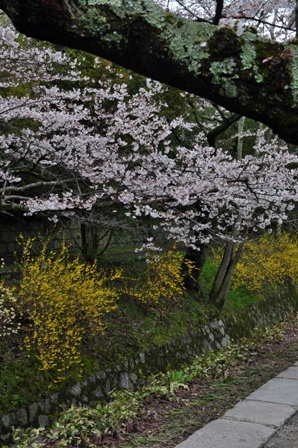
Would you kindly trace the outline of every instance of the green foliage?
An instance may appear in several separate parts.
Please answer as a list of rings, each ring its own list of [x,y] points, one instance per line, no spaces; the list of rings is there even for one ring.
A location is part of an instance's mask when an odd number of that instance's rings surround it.
[[[92,448],[98,446],[89,439],[99,442],[104,434],[118,429],[123,425],[135,419],[139,411],[142,393],[133,393],[127,390],[116,391],[111,392],[111,397],[112,401],[106,404],[98,404],[94,409],[84,408],[77,408],[73,406],[64,413],[51,430],[40,429],[30,429],[23,434],[17,429],[14,434],[14,439],[18,444],[18,448],[35,447],[46,447],[48,443],[56,441],[58,447],[66,447],[71,446]],[[34,442],[35,437],[42,435],[43,442]]]
[[[131,358],[139,353],[167,343],[186,333],[191,328],[196,328],[207,323],[206,312],[201,303],[191,297],[182,297],[177,300],[168,300],[165,306],[161,309],[152,308],[130,297],[124,296],[118,302],[118,309],[110,313],[106,317],[106,328],[105,332],[101,338],[99,345],[97,341],[93,341],[88,345],[95,351],[93,356],[99,363],[99,369],[102,369],[102,365],[109,366],[126,359]],[[90,370],[90,374],[94,373]]]
[[[215,260],[211,257],[207,257],[207,258],[202,269],[202,271],[200,277],[200,285],[202,289],[204,296],[208,296],[211,290],[217,271],[219,263],[214,261]]]
[[[30,447],[39,448],[46,447],[49,442],[57,442],[57,447],[65,447],[72,446],[92,448],[99,445],[93,444],[90,439],[100,441],[103,435],[111,431],[117,431],[122,427],[135,420],[137,416],[142,414],[141,406],[143,400],[151,396],[167,399],[175,399],[175,390],[180,387],[188,388],[185,382],[191,378],[181,371],[164,374],[159,374],[151,377],[147,385],[143,386],[140,391],[134,392],[127,390],[113,391],[110,393],[112,401],[105,404],[99,404],[93,409],[72,407],[66,411],[50,430],[42,429],[30,429],[23,433],[17,429],[14,434],[14,439],[18,444],[18,448],[26,448]],[[42,436],[43,443],[36,441],[37,436]]]
[[[23,315],[20,321],[18,313],[16,323],[22,323],[20,331],[0,341],[0,355],[3,360],[0,367],[0,412],[3,414],[31,403],[48,393],[48,387],[53,391],[60,390],[77,380],[82,376],[90,376],[95,372],[121,362],[157,345],[162,345],[184,334],[190,327],[194,328],[206,322],[205,312],[201,304],[192,298],[188,298],[183,295],[164,298],[161,306],[157,303],[141,301],[136,297],[123,294],[123,284],[131,277],[138,279],[148,267],[148,263],[136,256],[132,248],[121,249],[121,258],[115,248],[110,248],[106,264],[102,262],[100,270],[96,269],[96,278],[107,279],[102,285],[107,288],[119,291],[117,303],[109,313],[103,312],[96,323],[85,311],[77,312],[82,302],[76,299],[76,282],[72,282],[70,293],[70,301],[65,314],[57,312],[50,322],[50,316],[54,311],[54,304],[60,310],[63,304],[64,297],[68,296],[67,286],[76,273],[86,273],[85,269],[80,271],[79,266],[84,266],[89,269],[88,264],[80,264],[79,260],[71,257],[65,251],[65,263],[62,263],[61,253],[53,253],[49,250],[40,253],[32,240],[33,247],[26,249],[22,262],[15,266],[13,272],[8,272],[8,266],[5,267],[6,288],[18,299],[18,308]],[[62,331],[57,335],[63,343],[48,345],[42,345],[43,339],[38,337],[38,329],[42,337],[48,329],[49,321],[49,336],[45,336],[44,342],[53,334],[56,325],[67,330],[68,320],[72,309],[75,313],[75,321],[84,334],[77,333],[82,342],[77,344],[78,356],[76,364],[66,364],[71,354],[67,352],[67,346],[63,345],[74,329],[64,337]],[[55,358],[58,364],[51,369],[43,370],[48,364],[42,364],[43,359],[49,360]],[[124,272],[111,282],[111,273],[115,272],[115,264],[118,271]],[[43,317],[45,325],[34,325],[33,316],[39,323]],[[61,367],[69,365],[68,370],[58,371]],[[26,337],[25,350],[20,351]],[[32,383],[31,377],[37,378],[37,383]],[[45,297],[46,301],[40,301],[38,297]],[[10,278],[10,273],[13,279],[14,289]],[[25,242],[21,239],[21,245],[26,246]],[[78,290],[83,287],[79,281]],[[53,306],[45,306],[49,301]],[[146,285],[143,289],[146,298]],[[68,268],[72,269],[69,275]],[[63,280],[64,273],[67,278]]]
[[[72,377],[61,383],[56,384],[51,380],[56,379],[52,372],[37,370],[41,365],[40,361],[34,359],[34,352],[39,348],[33,345],[30,359],[19,353],[17,361],[14,347],[18,346],[24,330],[29,328],[23,326],[22,332],[11,338],[12,348],[8,345],[0,347],[0,355],[11,353],[10,359],[5,355],[5,364],[0,372],[0,390],[1,394],[0,407],[3,413],[32,402],[47,392],[47,388],[50,384],[53,390],[57,390],[72,381],[74,377],[79,377],[78,369],[87,376],[102,368],[110,366],[134,356],[141,351],[150,349],[153,345],[161,345],[197,326],[206,323],[208,308],[204,309],[203,304],[182,295],[179,300],[165,299],[162,307],[156,306],[151,302],[150,306],[134,297],[125,294],[117,300],[118,307],[107,314],[102,314],[100,319],[105,331],[97,333],[94,325],[88,326],[86,321],[86,331],[80,349],[84,354],[81,358],[81,363],[77,369],[72,366]],[[119,278],[113,284],[122,289],[123,281],[131,275],[135,278],[147,268],[148,264],[125,252],[118,258],[115,249],[110,249],[113,259],[117,259],[117,264],[123,260],[123,277]],[[153,384],[157,393],[171,396],[170,384],[177,382],[181,384],[188,384],[184,376],[193,374],[182,370],[180,373],[172,372],[173,378],[161,381],[158,376]],[[212,274],[215,270],[211,258],[206,263],[204,274],[207,287],[212,281]],[[211,375],[213,367],[205,364],[200,361],[200,365]],[[39,378],[33,391],[30,380],[33,376]],[[114,269],[110,258],[106,271],[110,272]],[[239,295],[239,304],[243,305],[243,295]],[[27,262],[31,263],[29,255]],[[24,263],[20,266],[23,270]],[[38,256],[32,259],[37,260]]]
[[[107,432],[111,430],[116,430],[123,425],[133,421],[138,413],[142,397],[142,392],[133,392],[124,389],[119,391],[112,391],[110,394],[112,400],[106,404],[98,404],[96,408],[99,415],[103,431]]]
[[[206,355],[202,355],[195,358],[191,365],[185,369],[185,372],[193,378],[208,378],[227,377],[229,374],[231,369],[238,365],[249,361],[251,356],[255,355],[261,345],[268,341],[276,340],[280,340],[284,337],[285,329],[285,324],[281,323],[271,328],[266,327],[262,329],[256,329],[254,332],[252,337],[248,339],[242,339],[237,342],[232,342],[220,350],[212,351]]]
[[[250,346],[250,344],[243,346],[236,343],[231,343],[223,349],[219,351],[213,351],[206,355],[196,357],[190,367],[186,368],[186,370],[194,379],[195,377],[202,378],[215,378],[221,376],[227,376],[230,369],[236,366],[240,361],[243,362],[253,353],[251,351],[254,346]]]
[[[9,360],[0,364],[0,411],[1,415],[4,414],[13,409],[18,409],[27,404],[35,402],[37,396],[42,396],[48,389],[48,382],[42,372],[38,370],[38,364],[31,359],[27,358],[20,358],[14,361]],[[7,353],[7,344],[0,346],[1,353]],[[35,381],[31,381],[33,377]]]
[[[259,297],[255,294],[244,284],[241,284],[236,287],[235,285],[228,293],[223,310],[223,314],[230,314],[244,308],[249,305],[258,301]],[[220,262],[220,258],[222,255],[221,251],[213,250],[213,257],[208,257],[204,265],[200,278],[200,284],[205,298],[207,299],[211,290]]]
[[[228,294],[223,310],[223,314],[228,315],[226,314],[231,314],[252,304],[257,302],[261,297],[255,294],[246,287],[246,285],[242,285],[238,287],[231,289]]]
[[[254,334],[254,340],[256,344],[256,345],[264,341],[269,341],[267,342],[279,340],[280,341],[284,338],[285,334],[285,331],[286,323],[283,322],[271,328],[267,327],[263,328],[259,328],[255,329]]]
[[[39,441],[45,438],[45,428],[31,429],[24,432],[23,434],[21,430],[16,430],[14,434],[14,440],[19,448],[39,448],[48,446],[48,443],[58,442],[57,447],[68,447],[72,446],[83,447],[87,446],[90,448],[96,447],[97,446],[90,441],[90,435],[100,439],[101,433],[100,429],[97,426],[99,422],[98,419],[99,415],[96,409],[78,408],[72,407],[67,410],[55,425],[55,426],[46,436],[48,441],[44,442]]]
[[[185,389],[189,389],[187,384],[194,378],[192,376],[182,370],[176,371],[170,371],[164,373],[166,374],[161,373],[154,375],[149,378],[149,384],[143,388],[143,392],[144,396],[150,395],[154,395],[155,397],[162,398],[169,400],[173,400],[177,398],[175,391],[181,387]]]

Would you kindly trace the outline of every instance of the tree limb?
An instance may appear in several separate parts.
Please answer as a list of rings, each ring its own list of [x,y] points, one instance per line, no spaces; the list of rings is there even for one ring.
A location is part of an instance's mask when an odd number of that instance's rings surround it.
[[[237,36],[237,29],[187,20],[163,10],[151,0],[13,0],[0,0],[0,6],[9,16],[18,30],[32,37],[83,50],[112,61],[136,72],[211,100],[231,111],[264,123],[288,143],[298,144],[298,46],[296,41],[284,44],[263,39],[249,29]]]

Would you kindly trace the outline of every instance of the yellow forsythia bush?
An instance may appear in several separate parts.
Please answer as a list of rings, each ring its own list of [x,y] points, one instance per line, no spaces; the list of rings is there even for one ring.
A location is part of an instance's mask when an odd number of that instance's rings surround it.
[[[185,289],[184,284],[184,277],[182,273],[182,264],[184,256],[181,252],[177,252],[173,250],[166,251],[168,252],[156,254],[158,253],[147,254],[146,266],[139,276],[127,279],[126,287],[126,291],[128,295],[135,297],[142,302],[149,305],[154,308],[158,305],[162,306],[162,302],[167,299],[174,299],[182,295]],[[187,266],[190,272],[194,268],[193,264],[189,261]]]
[[[108,279],[105,273],[98,271],[96,265],[83,263],[77,258],[73,259],[69,257],[68,249],[64,246],[59,254],[47,251],[47,243],[44,244],[41,253],[37,256],[32,256],[34,240],[30,240],[23,244],[22,278],[14,293],[17,294],[21,312],[30,323],[30,330],[25,339],[26,352],[35,354],[40,361],[41,369],[50,373],[57,382],[66,378],[69,371],[81,372],[81,346],[83,337],[86,331],[99,331],[103,329],[101,318],[103,314],[108,312],[115,308],[115,301],[117,294],[114,289],[106,285]],[[114,277],[120,276],[121,272],[115,272]]]
[[[274,289],[278,286],[290,282],[295,285],[298,285],[298,237],[289,233],[282,233],[276,236],[269,234],[265,234],[257,240],[245,243],[244,249],[241,258],[236,267],[233,277],[233,290],[241,285],[245,285],[250,289],[258,293],[262,293],[265,286],[269,286]]]

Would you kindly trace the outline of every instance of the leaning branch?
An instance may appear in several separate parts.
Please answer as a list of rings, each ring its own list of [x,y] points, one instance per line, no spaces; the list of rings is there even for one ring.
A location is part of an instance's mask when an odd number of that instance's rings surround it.
[[[162,9],[151,0],[16,0],[0,0],[0,6],[10,17],[18,30],[30,36],[86,51],[112,61],[136,72],[208,99],[235,113],[260,121],[272,128],[274,132],[289,143],[298,144],[298,46],[296,42],[282,44],[261,38],[250,28],[241,33],[237,28],[225,27],[183,19]]]

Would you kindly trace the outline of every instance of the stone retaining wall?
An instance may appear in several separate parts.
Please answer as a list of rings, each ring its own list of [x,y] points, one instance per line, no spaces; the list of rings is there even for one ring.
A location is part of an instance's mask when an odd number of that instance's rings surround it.
[[[12,220],[0,220],[0,258],[4,259],[6,263],[9,263],[20,257],[22,252],[21,247],[17,240],[18,240],[21,233],[26,241],[29,238],[35,238],[37,243],[43,238],[50,236],[50,248],[58,250],[61,245],[62,241],[71,246],[79,237],[79,231],[78,227],[71,224],[67,225],[67,230],[62,228],[58,231],[53,231],[56,227],[55,224],[47,220],[28,219]]]
[[[293,290],[292,294],[276,295],[251,306],[231,316],[224,320],[220,319],[212,322],[210,324],[194,330],[163,346],[154,348],[120,364],[108,369],[100,371],[88,378],[68,388],[64,391],[59,392],[19,410],[5,415],[0,418],[0,438],[4,443],[10,440],[12,427],[43,426],[49,425],[56,419],[59,412],[72,404],[79,406],[88,405],[96,401],[109,399],[109,391],[115,388],[133,389],[138,383],[151,374],[170,369],[178,369],[182,365],[191,361],[193,357],[214,349],[219,349],[228,344],[231,339],[236,340],[240,338],[249,336],[256,327],[271,326],[290,315],[294,315],[298,310],[298,292]]]
[[[11,262],[15,260],[15,255],[18,258],[21,253],[21,247],[17,241],[21,233],[26,241],[29,238],[35,238],[37,242],[44,237],[50,236],[49,248],[58,250],[63,240],[68,247],[72,247],[75,251],[79,252],[82,247],[82,239],[80,227],[80,223],[72,222],[68,221],[60,222],[57,225],[46,219],[28,218],[20,217],[20,219],[0,219],[0,258],[2,258],[7,262]],[[146,242],[148,237],[152,236],[153,228],[149,224],[146,226],[134,227],[114,230],[109,246],[116,247],[126,246],[131,247],[141,247],[144,242]],[[99,229],[99,243],[98,250],[100,251],[106,244],[108,240],[108,236],[103,237],[106,233],[106,229]],[[167,236],[163,230],[159,229],[155,234],[155,239],[158,244],[164,244],[167,240]]]

